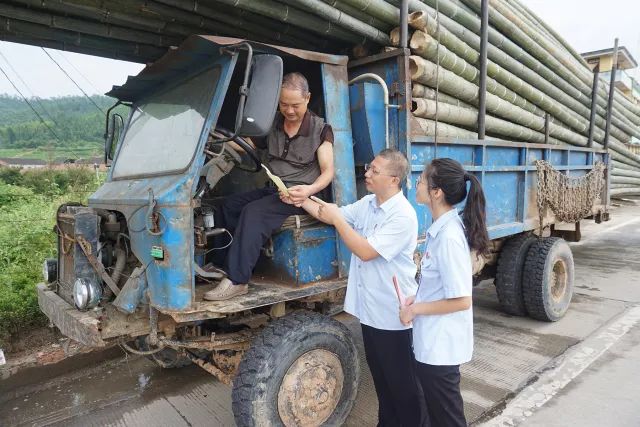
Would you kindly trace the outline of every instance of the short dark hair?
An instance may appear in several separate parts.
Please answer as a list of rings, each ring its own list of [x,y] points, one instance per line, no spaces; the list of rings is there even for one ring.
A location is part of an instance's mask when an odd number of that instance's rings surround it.
[[[407,176],[409,172],[409,163],[406,156],[401,152],[395,149],[384,149],[378,153],[378,156],[383,158],[389,161],[388,169],[391,174],[399,179],[400,185]]]
[[[309,85],[307,80],[301,73],[297,72],[292,72],[284,75],[281,87],[291,90],[299,90],[303,96],[307,96],[310,92],[309,91]]]

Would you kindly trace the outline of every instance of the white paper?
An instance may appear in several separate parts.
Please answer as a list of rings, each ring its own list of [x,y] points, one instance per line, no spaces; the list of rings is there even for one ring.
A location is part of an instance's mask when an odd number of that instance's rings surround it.
[[[2,349],[0,349],[0,366],[4,365],[6,364],[6,360]]]
[[[269,178],[273,181],[277,188],[281,191],[287,196],[289,196],[288,190],[287,188],[281,179],[277,176],[271,173],[271,172],[263,163],[262,166],[265,170]]]

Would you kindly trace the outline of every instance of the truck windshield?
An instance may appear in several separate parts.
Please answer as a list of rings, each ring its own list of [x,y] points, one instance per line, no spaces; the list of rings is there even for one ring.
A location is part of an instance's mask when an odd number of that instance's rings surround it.
[[[196,76],[169,89],[154,95],[137,104],[134,110],[119,153],[114,165],[113,178],[117,178],[175,172],[187,167],[194,155],[210,106],[211,101],[220,76],[220,67],[214,67],[203,72]]]

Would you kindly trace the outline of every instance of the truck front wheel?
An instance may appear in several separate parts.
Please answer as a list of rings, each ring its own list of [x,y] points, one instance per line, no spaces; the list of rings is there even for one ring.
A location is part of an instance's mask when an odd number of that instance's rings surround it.
[[[342,425],[350,412],[356,397],[359,379],[359,361],[354,341],[348,329],[335,319],[312,312],[298,311],[270,323],[253,342],[251,347],[244,355],[233,383],[232,404],[236,423],[239,427],[252,426],[303,426]]]

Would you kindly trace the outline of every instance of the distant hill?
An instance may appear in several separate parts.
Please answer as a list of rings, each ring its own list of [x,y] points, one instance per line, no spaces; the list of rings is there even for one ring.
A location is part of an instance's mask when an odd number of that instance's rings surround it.
[[[79,145],[88,142],[102,143],[104,128],[104,115],[86,98],[78,96],[65,97],[46,99],[30,99],[31,103],[58,136],[63,144]],[[25,102],[20,98],[7,95],[0,95],[0,148],[34,148],[52,143],[55,147],[60,144],[41,122]],[[96,95],[91,98],[97,105],[105,111],[116,101],[112,98]]]
[[[20,98],[0,93],[0,154],[7,157],[22,157],[26,155],[43,158],[50,152],[67,157],[72,152],[78,153],[75,157],[84,157],[98,154],[102,152],[105,117],[89,100],[81,96],[73,96],[44,99],[29,99],[30,102],[59,138],[55,138],[24,101]],[[105,112],[116,100],[105,96],[95,95],[90,98]]]

